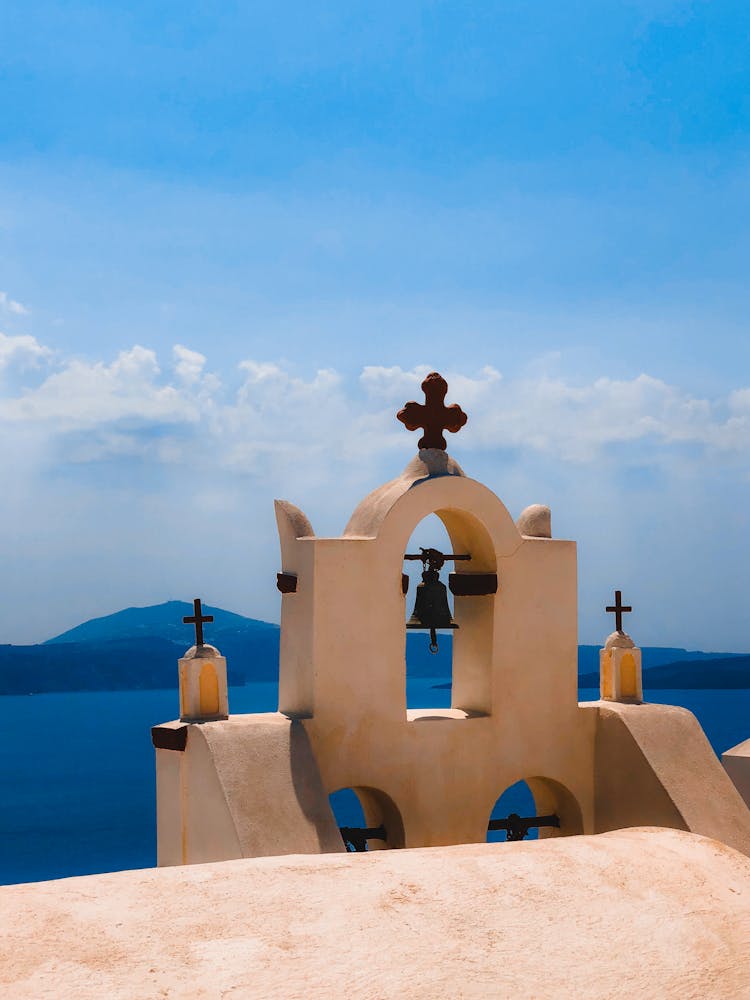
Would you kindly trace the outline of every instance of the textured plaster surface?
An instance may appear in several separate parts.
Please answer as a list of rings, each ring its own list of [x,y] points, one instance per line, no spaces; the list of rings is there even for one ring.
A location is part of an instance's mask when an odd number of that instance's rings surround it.
[[[189,727],[186,752],[163,750],[157,752],[158,861],[159,865],[195,863],[243,857],[255,857],[303,853],[340,852],[344,849],[303,724],[273,712],[251,716],[233,716],[223,722],[209,722]]]
[[[607,701],[591,704],[592,710],[598,709],[596,745],[596,831],[604,831],[643,824],[645,816],[654,824],[689,830],[718,840],[750,856],[750,811],[720,764],[695,716],[683,708],[664,705],[626,705]]]
[[[187,660],[196,658],[211,659],[219,658],[221,655],[218,649],[212,645],[204,643],[200,646],[192,645],[182,658]]]
[[[531,537],[552,538],[551,521],[551,511],[548,506],[540,504],[533,504],[526,508],[522,512],[517,521],[517,528],[523,536]]]
[[[267,858],[130,872],[0,888],[0,994],[6,1000],[152,1000],[352,998],[359,1000],[528,997],[537,1000],[649,1000],[742,1000],[750,995],[750,860],[716,842],[671,830],[629,830],[600,836],[536,842],[337,855]]]
[[[608,650],[613,648],[630,649],[635,648],[635,644],[631,636],[624,632],[618,631],[614,631],[606,639],[604,648]]]
[[[242,725],[245,717],[234,717],[228,725],[206,725],[201,728],[229,807],[244,858],[295,853],[344,852],[344,846],[326,796],[306,732],[301,724],[274,713],[255,717],[253,726]]]

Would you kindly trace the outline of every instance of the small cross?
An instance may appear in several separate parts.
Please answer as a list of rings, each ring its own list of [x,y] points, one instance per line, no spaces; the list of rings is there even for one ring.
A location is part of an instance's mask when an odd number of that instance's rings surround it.
[[[413,431],[422,428],[425,432],[418,444],[418,448],[428,448],[444,450],[448,447],[441,431],[446,430],[457,433],[467,422],[467,416],[458,404],[445,405],[444,400],[449,386],[443,377],[434,371],[426,377],[421,386],[425,396],[425,404],[420,404],[414,401],[407,402],[397,415],[397,419],[403,423],[409,431]]]
[[[194,616],[183,617],[183,624],[195,624],[196,640],[195,646],[200,647],[204,646],[203,631],[203,623],[208,622],[210,623],[214,621],[213,615],[204,616],[202,613],[201,600],[197,598],[193,601],[194,607]]]
[[[622,603],[621,591],[617,590],[615,592],[615,606],[606,606],[606,612],[616,614],[616,631],[621,633],[623,632],[622,623],[622,617],[623,613],[629,613],[633,610],[631,606],[624,606]]]

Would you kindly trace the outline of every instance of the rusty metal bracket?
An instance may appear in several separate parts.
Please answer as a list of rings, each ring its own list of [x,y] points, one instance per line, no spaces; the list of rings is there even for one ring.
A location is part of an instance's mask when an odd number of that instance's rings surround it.
[[[483,596],[496,594],[498,590],[498,577],[496,573],[450,573],[448,580],[449,589],[454,596]]]
[[[287,573],[277,573],[277,589],[283,594],[297,593],[297,583],[298,579],[296,575]]]
[[[186,748],[188,727],[187,725],[159,725],[151,728],[152,743],[154,748],[184,752]]]
[[[490,820],[488,826],[488,831],[506,830],[508,841],[519,841],[524,840],[531,828],[547,827],[560,828],[560,821],[558,816],[553,814],[544,816],[522,817],[512,812],[506,819]]]
[[[373,839],[379,840],[387,842],[387,833],[383,824],[376,828],[340,827],[340,832],[347,850],[351,852],[365,852],[367,841]]]

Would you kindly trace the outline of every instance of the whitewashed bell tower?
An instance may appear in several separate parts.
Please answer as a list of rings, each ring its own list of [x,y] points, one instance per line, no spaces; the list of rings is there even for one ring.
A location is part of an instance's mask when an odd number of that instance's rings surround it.
[[[643,825],[676,826],[737,844],[750,833],[746,810],[691,714],[671,707],[621,703],[641,701],[638,651],[624,640],[609,642],[602,655],[602,701],[578,703],[577,558],[575,542],[553,538],[549,507],[533,504],[515,521],[494,491],[468,476],[447,452],[443,430],[456,433],[468,422],[459,405],[445,405],[448,384],[434,372],[423,381],[425,403],[408,402],[397,416],[410,429],[424,428],[417,453],[400,475],[372,491],[355,509],[340,537],[318,537],[305,513],[288,501],[275,502],[281,553],[281,620],[278,712],[228,716],[222,688],[204,681],[201,660],[223,667],[216,655],[186,657],[182,720],[153,728],[158,777],[159,865],[281,854],[342,852],[345,847],[327,798],[332,792],[352,788],[362,805],[371,850],[483,842],[495,801],[510,786],[525,779],[534,797],[537,812],[558,821],[539,835],[566,836]],[[451,707],[409,709],[406,700],[406,591],[402,577],[407,546],[417,524],[433,513],[444,523],[453,553],[464,556],[447,579],[455,600]],[[692,746],[692,763],[702,777],[688,788],[668,746]],[[726,801],[723,813],[693,810],[694,798],[710,785],[714,799]]]

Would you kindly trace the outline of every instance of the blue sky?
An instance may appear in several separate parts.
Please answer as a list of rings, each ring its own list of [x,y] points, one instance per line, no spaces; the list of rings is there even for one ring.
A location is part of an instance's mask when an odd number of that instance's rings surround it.
[[[747,455],[750,442],[750,128],[750,8],[742,2],[679,2],[319,4],[61,3],[5,0],[0,15],[0,451],[7,480],[0,499],[5,590],[0,611],[0,641],[36,641],[93,616],[131,605],[195,596],[256,617],[278,617],[273,497],[285,496],[304,508],[319,533],[338,534],[361,495],[401,470],[416,445],[391,416],[431,367],[444,371],[471,421],[449,447],[468,473],[489,483],[516,516],[529,502],[550,503],[555,533],[579,541],[581,640],[598,642],[609,629],[602,609],[615,586],[637,607],[630,628],[641,643],[750,650],[746,597],[750,531]]]

